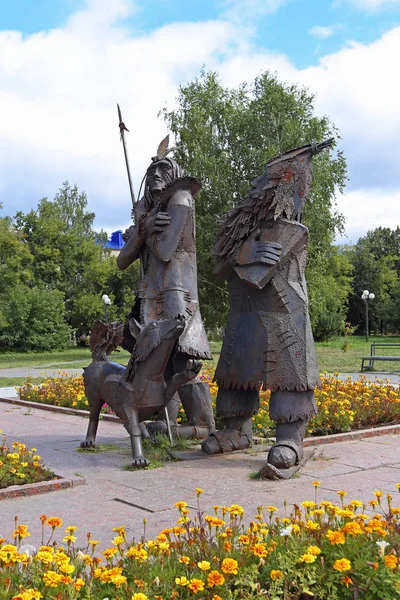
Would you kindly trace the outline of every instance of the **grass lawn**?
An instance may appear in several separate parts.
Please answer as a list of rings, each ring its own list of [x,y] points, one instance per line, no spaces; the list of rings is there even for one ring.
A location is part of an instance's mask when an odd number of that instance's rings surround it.
[[[351,336],[349,340],[348,350],[344,352],[342,348],[345,338],[341,337],[328,342],[320,342],[315,344],[318,361],[321,372],[359,372],[361,367],[361,357],[370,355],[370,344],[373,342],[400,343],[400,337],[387,337],[371,336],[369,342],[365,342],[365,338],[361,336]],[[84,367],[90,363],[91,359],[89,348],[72,347],[62,351],[47,353],[14,353],[0,354],[0,370],[14,367],[33,367],[59,369]],[[214,341],[210,343],[214,361],[205,361],[205,368],[216,367],[221,347],[221,342]],[[400,372],[400,360],[399,363],[383,362],[376,363],[376,371]],[[8,386],[19,385],[25,378],[1,377],[0,386]],[[128,352],[123,350],[112,355],[113,360],[122,364],[126,365],[130,356]],[[400,355],[400,347],[392,350],[384,351],[378,349],[377,354]]]

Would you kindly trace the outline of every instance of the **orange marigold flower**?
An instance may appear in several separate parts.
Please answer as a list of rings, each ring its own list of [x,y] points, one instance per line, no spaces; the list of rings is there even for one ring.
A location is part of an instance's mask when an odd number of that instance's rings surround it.
[[[270,578],[274,581],[279,581],[283,576],[283,572],[279,570],[271,570],[270,574]]]
[[[187,506],[187,503],[183,501],[179,501],[175,503],[175,507],[179,509],[184,508]]]
[[[234,559],[230,558],[226,558],[222,560],[221,569],[224,573],[229,574],[237,574],[238,572],[238,562]]]
[[[218,595],[216,594],[212,596],[211,600],[224,600]]]
[[[184,564],[189,564],[190,560],[191,559],[187,556],[182,556],[178,559],[179,563]]]
[[[347,575],[342,578],[342,580],[343,584],[347,587],[349,587],[349,585],[353,583],[352,579],[348,576]]]
[[[197,593],[204,590],[205,586],[204,582],[201,580],[196,578],[192,578],[194,579],[191,579],[187,587],[191,591],[196,594]]]
[[[220,586],[218,585],[223,585],[225,581],[225,577],[220,573],[216,570],[212,570],[209,574],[207,578],[207,582],[209,587]]]
[[[347,571],[351,569],[351,563],[348,559],[344,558],[341,559],[337,559],[332,568],[340,572]]]
[[[398,563],[398,559],[395,555],[391,554],[387,554],[384,558],[385,566],[390,569],[396,569],[396,567]]]
[[[56,527],[61,527],[61,526],[63,522],[59,517],[49,517],[48,519],[47,517],[46,524],[48,524],[49,526]]]
[[[339,544],[344,544],[345,542],[345,535],[340,531],[328,530],[326,536],[332,545]]]
[[[265,545],[260,543],[258,543],[251,547],[251,550],[254,556],[264,557],[268,555],[268,551]]]
[[[75,590],[79,592],[81,589],[85,584],[84,580],[80,578],[77,578],[74,583]]]
[[[342,531],[346,534],[352,535],[353,536],[358,535],[363,533],[363,530],[358,522],[350,522],[348,523],[347,523],[343,526]]]

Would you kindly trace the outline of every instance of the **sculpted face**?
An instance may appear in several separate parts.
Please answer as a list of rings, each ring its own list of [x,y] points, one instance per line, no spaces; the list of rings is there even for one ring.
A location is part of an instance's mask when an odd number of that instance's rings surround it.
[[[170,161],[166,160],[155,161],[148,169],[147,174],[147,182],[149,189],[152,194],[157,194],[164,190],[169,183],[173,181],[173,169]]]

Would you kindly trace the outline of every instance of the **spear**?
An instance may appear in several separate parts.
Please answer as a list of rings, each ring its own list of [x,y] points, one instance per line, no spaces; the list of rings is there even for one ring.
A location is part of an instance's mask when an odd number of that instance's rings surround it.
[[[134,207],[136,203],[134,191],[132,182],[127,151],[125,137],[125,131],[129,131],[122,120],[121,110],[120,109],[119,104],[117,104],[118,115],[119,119],[119,127],[121,139],[123,146],[125,160],[127,171],[128,178],[131,197],[132,203],[132,207]]]

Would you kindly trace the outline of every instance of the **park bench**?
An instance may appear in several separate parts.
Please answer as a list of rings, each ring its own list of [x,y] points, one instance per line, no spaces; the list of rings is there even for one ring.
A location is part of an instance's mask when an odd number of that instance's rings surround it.
[[[376,355],[376,348],[387,350],[395,348],[400,348],[400,343],[383,343],[375,342],[371,344],[370,355],[366,357],[362,357],[361,372],[372,369],[375,361],[382,361],[393,362],[400,361],[400,355],[396,356],[390,355]]]

